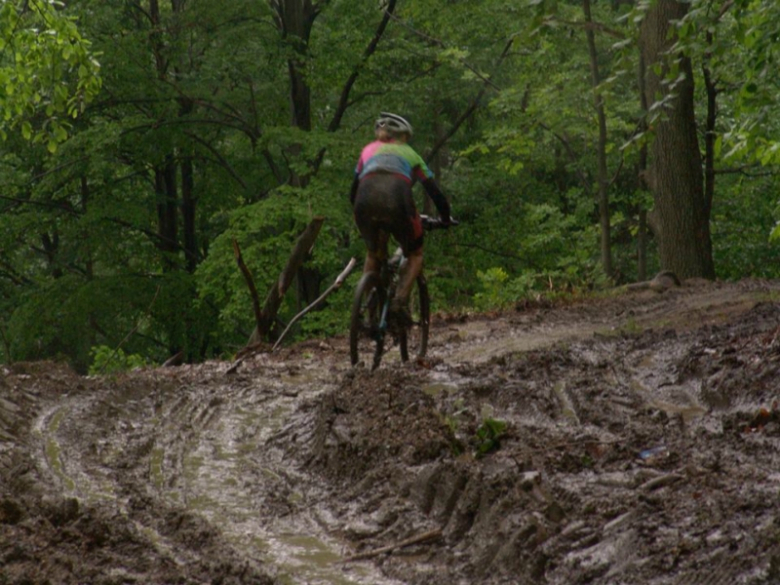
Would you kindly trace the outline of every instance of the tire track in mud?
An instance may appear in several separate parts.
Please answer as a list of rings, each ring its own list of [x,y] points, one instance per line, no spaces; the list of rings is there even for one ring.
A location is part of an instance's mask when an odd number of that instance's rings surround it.
[[[125,394],[127,387],[113,388],[109,385],[104,392],[75,392],[42,411],[33,424],[33,436],[37,439],[38,469],[44,476],[48,473],[54,485],[59,485],[58,501],[73,502],[72,520],[91,515],[93,509],[112,518],[112,523],[119,525],[125,541],[142,543],[147,552],[176,567],[184,574],[215,570],[227,575],[234,571],[253,574],[263,574],[261,565],[226,555],[225,562],[234,565],[232,570],[209,569],[214,551],[210,544],[218,537],[206,529],[201,532],[202,543],[191,543],[187,528],[179,529],[185,516],[174,513],[165,503],[155,503],[150,514],[143,463],[153,450],[151,403],[143,390],[135,388],[132,397]],[[160,578],[143,573],[133,574],[131,565],[124,568],[117,566],[111,568],[117,575],[146,582],[155,582]],[[136,561],[143,565],[142,557]],[[192,527],[196,533],[200,528]]]
[[[317,362],[293,367],[270,360],[264,365],[254,362],[240,375],[225,376],[225,367],[191,367],[185,375],[181,368],[169,377],[164,369],[133,376],[130,384],[105,385],[111,391],[106,395],[91,393],[65,398],[41,414],[34,423],[41,454],[38,463],[67,496],[115,507],[165,555],[181,566],[198,560],[198,543],[187,543],[193,534],[180,534],[156,516],[196,515],[218,530],[225,543],[244,561],[285,581],[291,579],[313,584],[357,584],[390,585],[394,582],[366,566],[344,567],[337,565],[345,545],[331,537],[316,518],[326,514],[322,491],[284,459],[284,453],[270,441],[302,402],[313,400],[337,381],[340,374]],[[140,513],[130,500],[148,499]]]
[[[743,389],[737,386],[727,408],[712,402],[705,393],[712,380],[681,373],[689,356],[731,356],[764,332],[777,335],[780,319],[776,306],[766,312],[755,299],[745,299],[722,308],[725,315],[747,313],[746,322],[759,324],[746,326],[747,339],[708,340],[708,329],[694,328],[693,333],[646,329],[629,337],[596,335],[585,342],[574,338],[558,348],[556,357],[533,351],[524,355],[505,354],[476,362],[490,377],[498,364],[504,371],[500,378],[476,388],[483,399],[492,399],[491,412],[517,430],[516,442],[534,444],[534,434],[547,434],[555,427],[556,440],[526,456],[541,473],[540,490],[559,506],[562,515],[584,518],[556,526],[547,509],[536,520],[536,532],[559,534],[544,541],[541,557],[555,558],[554,569],[545,573],[546,583],[617,583],[640,582],[664,584],[766,583],[778,559],[772,519],[777,513],[778,476],[770,471],[780,466],[778,428],[740,437],[740,426],[780,393],[777,378],[764,384],[769,392],[743,391],[755,385],[745,379]],[[725,320],[719,308],[695,313],[701,327],[706,316],[716,324]],[[520,533],[535,520],[532,512],[517,524]],[[742,518],[726,519],[723,511],[738,508]],[[758,379],[772,379],[778,368],[771,368]],[[530,368],[547,369],[542,381]],[[499,507],[515,506],[499,498],[493,505]],[[766,367],[765,359],[752,357],[759,367]],[[493,561],[488,561],[489,570],[501,571]],[[517,377],[512,375],[513,366],[530,363],[517,370]],[[750,442],[757,441],[766,449],[755,449]],[[482,386],[503,389],[488,393]],[[538,381],[523,385],[523,378]],[[563,460],[554,451],[563,451]]]

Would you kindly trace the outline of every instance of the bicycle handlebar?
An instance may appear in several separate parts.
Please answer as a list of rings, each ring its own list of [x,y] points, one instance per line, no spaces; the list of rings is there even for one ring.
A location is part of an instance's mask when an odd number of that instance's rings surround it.
[[[436,218],[426,215],[421,215],[420,218],[424,229],[430,231],[437,229],[446,229],[452,226],[456,226],[460,223],[452,217],[448,224],[443,222],[440,218]]]

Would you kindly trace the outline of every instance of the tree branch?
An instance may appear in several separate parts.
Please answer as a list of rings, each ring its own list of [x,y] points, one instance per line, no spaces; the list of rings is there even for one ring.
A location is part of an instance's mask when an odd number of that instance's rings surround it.
[[[319,297],[303,310],[296,315],[288,324],[277,340],[271,351],[275,351],[292,326],[301,318],[316,307],[329,295],[335,290],[342,286],[346,278],[357,264],[357,260],[353,257],[342,272],[338,276],[332,285],[322,293]]]
[[[625,39],[626,35],[620,31],[612,29],[601,23],[596,22],[572,21],[563,20],[563,19],[554,18],[547,21],[548,22],[554,20],[561,24],[574,27],[597,32],[602,32],[608,35],[621,40]]]
[[[426,157],[426,162],[431,162],[438,152],[458,130],[462,125],[466,121],[474,114],[487,90],[490,82],[486,81],[481,89],[471,103],[456,121],[447,133],[438,140]],[[496,64],[496,69],[500,67],[508,54],[513,44],[514,37],[511,37],[506,44]]]
[[[358,77],[361,68],[370,58],[375,52],[381,39],[383,36],[396,5],[397,0],[390,0],[388,7],[384,11],[383,17],[379,24],[373,37],[364,51],[361,60],[356,65],[342,90],[338,106],[328,127],[328,132],[335,132],[339,127],[344,114],[349,104],[349,95]]]
[[[210,152],[217,159],[220,164],[239,184],[243,189],[247,190],[247,185],[222,155],[210,144],[195,134],[190,132],[185,132],[184,134],[200,144]]]
[[[235,238],[233,238],[232,243],[236,262],[246,282],[249,289],[252,302],[253,310],[255,316],[256,326],[260,327],[262,323],[262,313],[259,301],[258,293],[252,276],[243,259],[239,245]]]
[[[396,16],[391,14],[390,17],[391,18],[418,36],[425,39],[433,44],[442,48],[447,48],[446,44],[442,41],[419,31]],[[494,84],[490,79],[486,77],[464,59],[462,58],[458,58],[459,62],[477,77],[500,92],[501,88]],[[510,40],[510,45],[512,41]]]
[[[572,161],[576,162],[580,159],[573,150],[566,137],[559,134],[543,123],[539,123],[540,127],[549,132],[561,143]],[[577,173],[584,186],[589,192],[592,188],[592,185],[586,176],[578,166],[577,168]]]

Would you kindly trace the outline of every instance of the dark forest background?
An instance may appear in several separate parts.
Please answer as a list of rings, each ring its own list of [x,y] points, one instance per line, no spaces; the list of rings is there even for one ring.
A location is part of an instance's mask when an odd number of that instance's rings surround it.
[[[0,362],[63,358],[82,372],[109,358],[160,364],[179,352],[187,362],[232,355],[246,344],[255,326],[252,298],[233,254],[235,241],[262,297],[276,281],[299,235],[316,216],[326,218],[315,245],[278,312],[282,324],[320,295],[353,256],[362,260],[363,246],[353,225],[348,193],[358,152],[372,137],[373,120],[381,110],[405,115],[416,129],[412,144],[433,168],[461,226],[429,237],[424,250],[435,311],[487,310],[542,296],[574,295],[647,278],[665,268],[684,278],[778,278],[778,245],[771,240],[778,216],[778,52],[780,8],[774,0],[675,1],[577,0],[69,0],[63,3],[7,1],[1,9],[0,88],[4,88],[0,154]],[[346,286],[298,323],[296,338],[344,332],[355,273]],[[418,186],[418,206],[432,211]]]

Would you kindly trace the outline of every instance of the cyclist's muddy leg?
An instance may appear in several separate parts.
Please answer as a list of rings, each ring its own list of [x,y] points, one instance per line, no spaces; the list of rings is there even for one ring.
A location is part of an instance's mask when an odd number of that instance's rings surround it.
[[[422,248],[418,248],[409,254],[401,268],[398,287],[395,294],[394,305],[399,306],[406,306],[413,285],[423,266],[423,252]]]
[[[370,251],[367,252],[364,264],[363,273],[375,272],[379,273],[380,262],[376,255]]]

